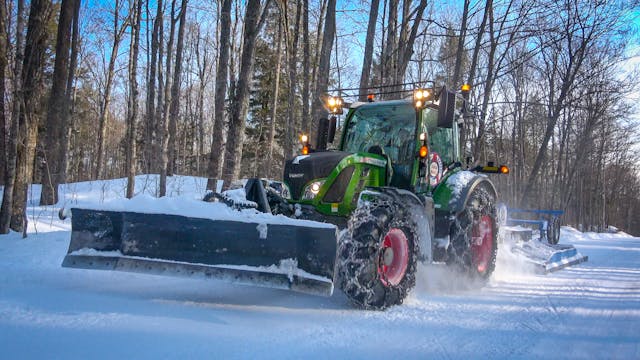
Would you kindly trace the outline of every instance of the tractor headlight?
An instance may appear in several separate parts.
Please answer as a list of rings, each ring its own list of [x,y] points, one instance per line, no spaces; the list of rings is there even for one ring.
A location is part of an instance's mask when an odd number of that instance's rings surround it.
[[[303,196],[303,200],[313,200],[319,192],[321,188],[325,181],[326,180],[320,180],[312,182],[305,187]]]
[[[428,102],[432,102],[433,100],[433,91],[430,89],[418,89],[414,91],[413,98],[414,102],[414,106],[419,109],[423,108],[427,103]]]
[[[341,114],[343,113],[343,109],[344,103],[342,98],[338,96],[328,96],[327,98],[326,96],[324,107],[332,114]]]
[[[291,193],[288,186],[285,184],[283,184],[283,187],[280,195],[284,198],[288,200],[291,200]]]

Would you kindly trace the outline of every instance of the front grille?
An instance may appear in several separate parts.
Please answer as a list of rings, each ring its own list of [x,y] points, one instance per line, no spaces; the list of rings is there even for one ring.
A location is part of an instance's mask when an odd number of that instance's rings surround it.
[[[300,157],[297,162],[293,159],[286,162],[284,172],[284,181],[290,188],[292,198],[295,200],[301,199],[303,193],[303,189],[305,185],[314,180],[326,178],[340,161],[349,154],[344,152],[332,151],[312,153],[308,156]]]

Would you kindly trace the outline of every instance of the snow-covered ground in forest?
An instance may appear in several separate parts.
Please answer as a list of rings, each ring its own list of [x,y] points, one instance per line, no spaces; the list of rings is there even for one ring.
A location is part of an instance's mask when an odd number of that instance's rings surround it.
[[[547,275],[535,275],[500,262],[489,284],[480,290],[463,285],[441,265],[421,266],[417,286],[405,303],[382,312],[357,310],[351,307],[343,294],[338,291],[329,299],[286,291],[226,284],[218,281],[172,278],[139,274],[62,268],[60,264],[67,251],[70,237],[70,221],[56,218],[60,205],[103,201],[121,197],[127,183],[123,180],[71,184],[62,188],[63,199],[58,206],[37,207],[39,188],[34,185],[29,208],[29,235],[25,240],[15,233],[0,236],[0,358],[12,359],[49,358],[278,358],[579,358],[640,359],[640,239],[624,234],[581,233],[569,227],[562,229],[561,243],[573,244],[589,258],[589,262]],[[169,195],[191,201],[201,198],[205,190],[206,178],[174,177],[169,180]],[[157,181],[155,177],[140,176],[135,191],[153,195]]]

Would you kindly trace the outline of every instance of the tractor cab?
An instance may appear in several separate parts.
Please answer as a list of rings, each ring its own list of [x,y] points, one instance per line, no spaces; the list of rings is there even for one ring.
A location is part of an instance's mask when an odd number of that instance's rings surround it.
[[[408,100],[399,100],[374,103],[360,103],[355,105],[347,117],[343,136],[339,149],[346,152],[363,152],[379,154],[385,157],[390,165],[388,173],[388,185],[409,190],[413,189],[416,185],[424,187],[427,175],[423,173],[425,181],[421,181],[419,170],[428,165],[431,185],[436,185],[448,167],[458,161],[458,137],[453,126],[447,127],[438,124],[439,108],[435,105],[417,109],[415,103]],[[420,152],[421,146],[426,146],[426,154]]]
[[[362,104],[353,109],[348,118],[345,127],[340,150],[353,153],[362,152],[384,156],[388,163],[387,177],[389,185],[400,188],[409,189],[412,183],[412,171],[417,152],[416,119],[416,112],[410,101],[391,101],[387,102]]]
[[[459,150],[458,128],[453,126],[454,108],[446,104],[455,102],[455,95],[442,88],[436,99],[433,90],[417,90],[414,94],[414,100],[399,100],[353,104],[345,120],[343,135],[339,147],[340,151],[356,153],[361,152],[382,155],[388,163],[386,185],[416,192],[425,192],[439,183],[448,168],[459,161]]]
[[[310,214],[336,215],[344,218],[356,208],[360,193],[366,188],[390,187],[409,191],[416,194],[429,194],[442,180],[459,158],[457,126],[453,126],[455,114],[455,94],[443,88],[439,91],[429,90],[415,90],[413,99],[350,104],[342,128],[342,134],[335,150],[326,150],[328,143],[333,143],[337,123],[336,116],[343,113],[343,99],[332,97],[328,98],[326,107],[333,116],[320,121],[315,150],[311,148],[306,135],[301,136],[302,148],[301,154],[286,163],[283,179],[291,194],[290,201],[309,209]]]

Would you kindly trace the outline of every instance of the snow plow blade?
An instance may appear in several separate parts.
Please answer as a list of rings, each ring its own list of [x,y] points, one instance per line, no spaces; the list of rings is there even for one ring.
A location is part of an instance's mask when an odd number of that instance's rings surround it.
[[[325,226],[314,227],[305,225],[261,224],[236,221],[204,219],[174,215],[80,209],[75,207],[72,211],[72,229],[70,245],[62,266],[87,269],[113,270],[161,275],[219,279],[235,283],[291,290],[316,295],[330,296],[333,291],[337,246],[337,231],[335,227]]]
[[[532,239],[532,230],[520,227],[505,227],[501,229],[505,235],[504,240],[510,248],[511,252],[527,263],[533,266],[536,272],[545,274],[563,269],[567,267],[582,263],[588,261],[588,257],[581,254],[573,245],[561,244],[552,244]]]

